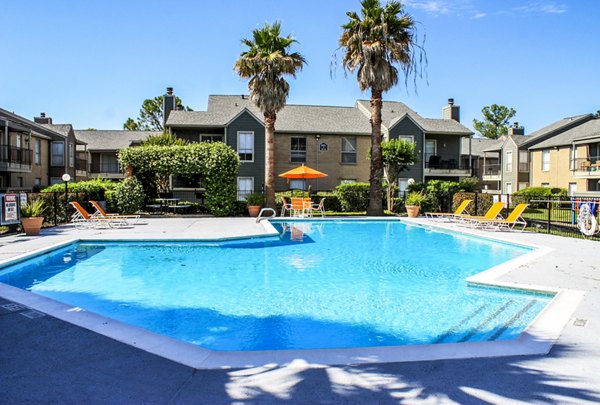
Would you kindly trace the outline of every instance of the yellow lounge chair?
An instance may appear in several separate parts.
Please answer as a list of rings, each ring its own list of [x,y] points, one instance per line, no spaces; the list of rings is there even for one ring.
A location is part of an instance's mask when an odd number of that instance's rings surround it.
[[[482,220],[486,220],[503,219],[500,213],[504,207],[504,202],[500,201],[494,203],[486,213],[484,216],[474,216],[464,215],[457,217],[462,223],[468,226],[471,225],[477,225],[478,222]]]
[[[99,227],[106,227],[110,228],[115,227],[123,227],[128,225],[124,219],[118,218],[103,218],[93,217],[77,202],[70,202],[69,204],[76,209],[75,213],[71,216],[71,222],[75,224],[76,227],[81,227],[79,226],[96,228]]]
[[[434,212],[432,213],[425,213],[425,216],[432,219],[439,218],[450,218],[459,216],[467,214],[468,216],[466,209],[473,200],[465,199],[461,203],[453,213]]]
[[[528,204],[523,203],[517,205],[506,219],[500,219],[480,220],[478,225],[484,229],[488,229],[499,230],[505,228],[508,230],[513,230],[516,225],[522,225],[521,232],[526,228],[527,222],[522,218],[522,214],[528,206]]]
[[[111,218],[116,219],[114,218],[122,219],[126,221],[129,220],[133,220],[135,225],[140,219],[140,215],[124,215],[112,213],[106,213],[100,204],[96,201],[91,200],[89,201],[95,209],[95,213],[90,216],[96,218]]]

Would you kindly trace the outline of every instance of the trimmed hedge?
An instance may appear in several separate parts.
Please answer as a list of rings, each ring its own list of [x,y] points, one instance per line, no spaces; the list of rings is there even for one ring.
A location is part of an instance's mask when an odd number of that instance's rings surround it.
[[[369,183],[352,183],[350,184],[341,184],[336,187],[335,192],[339,199],[342,211],[347,212],[359,212],[366,211],[369,203]]]
[[[474,211],[475,207],[475,193],[469,192],[458,192],[454,194],[452,202],[452,211],[456,210],[463,200],[468,199],[474,201],[467,207],[467,211],[472,215],[485,215],[485,214],[493,204],[493,195],[489,194],[477,193],[477,212]]]

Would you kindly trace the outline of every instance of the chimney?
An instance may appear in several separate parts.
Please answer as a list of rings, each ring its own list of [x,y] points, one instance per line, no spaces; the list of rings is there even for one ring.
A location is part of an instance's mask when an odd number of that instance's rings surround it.
[[[166,93],[163,97],[163,127],[166,127],[166,123],[169,115],[171,111],[176,109],[176,97],[173,93],[173,88],[167,86]]]
[[[46,116],[45,112],[41,112],[39,117],[34,117],[34,122],[40,124],[52,124],[52,118],[50,117],[46,117]]]
[[[442,112],[443,119],[452,119],[458,122],[460,122],[460,107],[454,105],[454,99],[449,97],[448,101],[448,105],[443,107]]]
[[[525,129],[524,131],[524,127],[519,127],[519,126],[518,122],[514,122],[512,127],[509,128],[508,133],[510,135],[524,135]]]

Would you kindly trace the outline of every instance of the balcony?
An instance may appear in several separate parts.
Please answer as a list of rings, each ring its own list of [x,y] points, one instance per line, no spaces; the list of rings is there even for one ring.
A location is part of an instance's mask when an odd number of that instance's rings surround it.
[[[20,148],[12,146],[0,145],[0,170],[12,172],[27,172],[31,171],[32,151],[29,149]]]
[[[471,176],[471,168],[468,161],[462,160],[460,155],[425,155],[425,163],[424,174],[427,176],[442,176],[452,177],[461,176]]]
[[[88,163],[87,159],[85,159],[77,158],[75,162],[76,174],[78,176],[87,176],[88,168]]]
[[[486,163],[483,168],[483,173],[482,180],[485,181],[500,181],[501,179],[501,164],[497,163],[492,164],[488,164]]]
[[[572,159],[570,163],[570,168],[574,173],[574,177],[583,178],[600,178],[600,156],[593,156],[585,158],[580,158]]]
[[[120,179],[125,177],[121,171],[118,162],[101,162],[97,169],[95,169],[93,164],[89,176],[92,177],[99,177],[109,179]],[[95,170],[98,170],[97,173]]]

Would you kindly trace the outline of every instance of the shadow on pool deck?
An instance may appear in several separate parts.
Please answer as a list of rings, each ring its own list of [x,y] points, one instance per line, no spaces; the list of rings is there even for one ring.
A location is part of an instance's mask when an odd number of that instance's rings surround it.
[[[233,402],[254,403],[397,403],[404,399],[436,402],[479,403],[498,403],[510,400],[549,402],[600,402],[599,391],[584,387],[585,381],[533,366],[541,356],[507,357],[502,358],[348,366],[321,366],[298,359],[287,365],[274,365],[238,370],[195,370],[164,359],[48,316],[29,318],[23,315],[26,310],[10,311],[0,307],[0,329],[3,337],[0,349],[0,403],[194,403],[224,404]],[[566,356],[584,358],[584,349],[555,345],[549,357],[557,361],[567,361]],[[0,305],[7,304],[6,300],[0,300]]]

